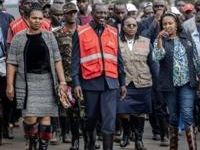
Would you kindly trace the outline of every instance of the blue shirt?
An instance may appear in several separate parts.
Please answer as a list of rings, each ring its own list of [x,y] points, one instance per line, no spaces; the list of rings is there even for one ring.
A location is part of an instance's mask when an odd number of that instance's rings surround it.
[[[4,50],[4,39],[1,27],[0,28],[0,58],[4,56],[5,55]]]

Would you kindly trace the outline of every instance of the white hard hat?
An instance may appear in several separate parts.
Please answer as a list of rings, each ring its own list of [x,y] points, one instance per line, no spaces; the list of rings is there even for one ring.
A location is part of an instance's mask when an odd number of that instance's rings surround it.
[[[70,1],[76,5],[77,3],[77,1],[76,0],[72,0]]]
[[[133,11],[138,11],[138,10],[134,4],[130,3],[126,4],[126,5],[128,12]]]

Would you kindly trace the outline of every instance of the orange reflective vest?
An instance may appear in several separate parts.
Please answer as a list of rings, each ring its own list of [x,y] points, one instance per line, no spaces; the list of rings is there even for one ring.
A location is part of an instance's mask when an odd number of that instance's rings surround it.
[[[118,78],[118,65],[117,61],[118,51],[118,42],[117,31],[116,29],[112,27],[107,25],[104,30],[101,36],[98,36],[91,26],[89,24],[82,26],[78,27],[78,31],[80,48],[80,59],[82,75],[83,79],[92,79],[100,76],[104,74],[108,77],[114,78]]]
[[[11,43],[11,42],[13,38],[17,33],[21,31],[29,28],[28,22],[23,18],[22,17],[18,19],[11,22],[10,25],[10,33],[7,33],[11,35],[8,35],[8,37],[9,38],[7,42],[10,43]],[[51,30],[51,25],[49,20],[47,19],[43,19],[41,27],[41,29],[49,31]]]

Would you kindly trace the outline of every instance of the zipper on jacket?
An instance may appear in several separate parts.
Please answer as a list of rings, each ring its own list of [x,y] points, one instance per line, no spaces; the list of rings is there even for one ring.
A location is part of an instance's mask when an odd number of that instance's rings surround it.
[[[100,49],[101,54],[102,58],[103,67],[103,71],[102,75],[105,75],[105,65],[103,51],[101,39],[101,36],[102,35],[104,31],[102,33],[100,36],[98,33],[98,38]]]

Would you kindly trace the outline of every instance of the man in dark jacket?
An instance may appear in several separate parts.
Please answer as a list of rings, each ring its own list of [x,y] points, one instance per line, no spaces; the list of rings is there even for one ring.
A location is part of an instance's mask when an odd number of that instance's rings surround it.
[[[0,76],[0,106],[2,103],[3,109],[3,114],[0,118],[0,146],[2,142],[2,131],[4,131],[4,137],[7,138],[13,138],[12,132],[11,128],[9,128],[10,119],[9,115],[11,114],[12,105],[14,105],[10,103],[14,103],[8,100],[5,93],[6,85],[6,77],[4,76]],[[11,15],[4,11],[4,7],[3,6],[4,0],[0,0],[0,58],[2,58],[6,56],[7,46],[6,44],[7,34],[10,22],[14,19]],[[14,117],[13,115],[12,119]],[[1,111],[0,113],[1,115]],[[4,118],[4,122],[3,120]],[[8,130],[9,129],[11,130]],[[9,131],[11,132],[8,132]]]
[[[75,93],[78,98],[85,101],[86,124],[86,128],[88,136],[88,143],[86,143],[86,150],[95,150],[95,136],[94,132],[97,120],[101,115],[102,124],[103,146],[103,150],[112,150],[113,144],[113,135],[115,131],[116,112],[117,100],[117,94],[119,86],[121,90],[121,96],[125,97],[126,93],[125,82],[125,74],[123,66],[122,59],[118,46],[118,42],[117,41],[118,37],[116,29],[106,24],[106,20],[108,9],[106,5],[97,3],[93,7],[92,13],[94,21],[89,23],[91,24],[80,27],[74,35],[73,40],[71,72],[72,76],[72,80],[74,88]],[[92,44],[99,46],[94,48],[89,48]],[[82,36],[87,36],[91,40],[83,39]],[[115,61],[115,65],[111,67],[112,61]],[[87,53],[91,52],[95,54],[87,55]],[[93,69],[90,68],[95,65],[96,67]],[[86,58],[82,55],[86,53]],[[110,48],[106,47],[110,44]],[[88,34],[88,30],[91,34],[93,35]],[[91,38],[92,35],[96,38]],[[99,44],[97,41],[99,38]],[[116,53],[112,53],[114,50]],[[108,74],[112,72],[114,74]],[[88,48],[85,47],[87,44]],[[103,39],[105,38],[108,39],[108,40]],[[90,44],[86,42],[91,42]]]
[[[160,30],[159,21],[164,12],[167,10],[167,4],[165,0],[155,0],[153,4],[154,15],[153,16],[143,20],[139,23],[139,29],[141,34],[146,37],[150,38],[151,42],[152,43],[153,43],[157,36]]]
[[[112,26],[117,28],[119,33],[121,32],[121,23],[125,16],[127,15],[128,11],[125,3],[119,2],[114,4],[113,13],[113,18],[109,18],[108,20],[108,24]]]
[[[165,107],[163,101],[162,95],[157,91],[157,83],[155,82],[156,80],[154,82],[152,93],[152,112],[149,116],[150,123],[152,127],[153,136],[152,139],[155,140],[160,140],[160,138],[161,136],[161,141],[160,145],[162,146],[166,146],[168,145],[168,141],[166,138],[167,133],[166,126],[166,120]],[[141,35],[142,35],[150,39],[151,43],[152,44],[153,44],[157,36],[160,31],[160,22],[159,24],[162,15],[164,14],[167,9],[167,4],[165,0],[154,0],[153,4],[154,16],[145,19],[139,23],[139,28]],[[159,72],[159,65],[157,68],[157,72]]]

